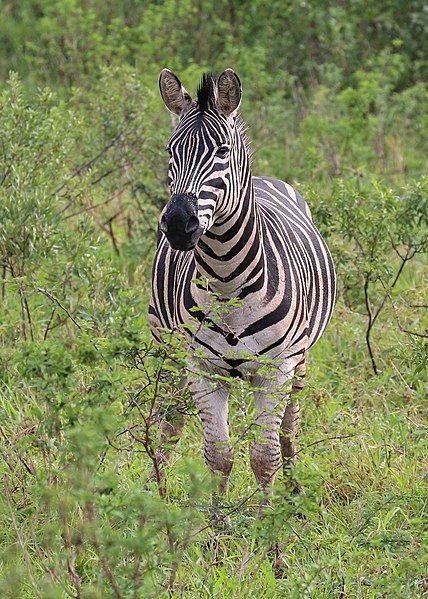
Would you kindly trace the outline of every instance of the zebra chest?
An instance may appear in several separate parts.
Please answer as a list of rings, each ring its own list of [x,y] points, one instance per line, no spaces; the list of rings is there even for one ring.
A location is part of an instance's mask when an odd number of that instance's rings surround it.
[[[254,306],[229,306],[227,303],[223,304],[208,296],[201,298],[201,294],[197,293],[188,300],[185,305],[185,311],[177,315],[183,322],[177,325],[186,325],[195,337],[204,341],[210,341],[226,350],[233,348],[241,348],[244,346],[241,335],[247,323],[254,320],[254,316],[255,310]]]
[[[168,283],[163,287],[169,291],[164,294],[165,304],[163,308],[162,327],[181,330],[189,339],[194,354],[206,362],[205,366],[217,371],[225,371],[241,376],[256,371],[265,360],[281,361],[298,346],[307,344],[307,319],[306,302],[301,286],[294,285],[291,293],[291,287],[285,284],[284,273],[278,269],[275,277],[266,277],[266,284],[240,301],[222,301],[206,289],[195,283],[198,278],[192,263],[170,265]]]

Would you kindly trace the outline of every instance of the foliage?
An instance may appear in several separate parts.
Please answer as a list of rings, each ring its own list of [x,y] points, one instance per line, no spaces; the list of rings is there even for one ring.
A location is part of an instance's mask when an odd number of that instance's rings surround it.
[[[423,597],[427,595],[426,481],[427,415],[426,411],[428,187],[426,171],[428,104],[426,6],[420,1],[325,3],[246,1],[234,2],[55,0],[21,0],[0,7],[0,134],[0,253],[2,302],[0,309],[0,597],[116,597]],[[230,64],[240,74],[244,89],[243,113],[253,139],[253,171],[294,181],[310,204],[316,222],[332,249],[339,278],[339,298],[333,321],[311,355],[296,473],[307,493],[290,499],[279,475],[270,507],[259,519],[259,505],[264,499],[255,485],[247,459],[247,444],[255,433],[251,388],[232,380],[231,421],[236,458],[229,497],[210,502],[216,484],[203,465],[201,428],[189,397],[177,385],[189,356],[181,338],[172,336],[156,349],[152,347],[146,317],[157,217],[166,199],[164,147],[172,124],[156,94],[157,74],[164,65],[177,70],[191,92],[204,70],[219,70]],[[179,445],[173,446],[166,486],[159,458],[158,431],[161,419],[186,414],[189,421]],[[213,303],[213,319],[224,317],[224,308]],[[282,564],[272,553],[273,546],[281,550]]]
[[[367,316],[366,340],[375,375],[378,370],[370,340],[372,330],[386,303],[390,304],[399,329],[404,330],[398,317],[397,299],[392,297],[404,267],[410,268],[412,262],[428,252],[428,183],[426,178],[412,183],[400,190],[393,190],[375,182],[368,186],[358,177],[355,181],[345,182],[338,180],[327,202],[318,201],[314,213],[316,221],[324,231],[325,236],[333,236],[332,243],[336,243],[336,262],[344,305]],[[415,313],[414,317],[417,323],[420,319]],[[312,190],[312,197],[317,193]]]

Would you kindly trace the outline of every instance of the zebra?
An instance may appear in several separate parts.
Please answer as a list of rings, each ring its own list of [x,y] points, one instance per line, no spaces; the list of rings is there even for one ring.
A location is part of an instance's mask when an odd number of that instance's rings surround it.
[[[252,177],[251,156],[246,127],[238,114],[242,93],[240,78],[229,67],[218,77],[210,73],[204,75],[193,100],[173,71],[162,69],[159,81],[161,96],[168,110],[180,118],[166,148],[170,155],[168,177],[171,197],[160,215],[157,250],[154,258],[149,320],[154,339],[161,343],[165,331],[177,330],[188,336],[194,357],[190,368],[198,376],[189,376],[187,382],[202,422],[205,459],[210,469],[220,475],[220,493],[226,493],[233,462],[233,446],[230,439],[227,376],[249,380],[254,390],[255,414],[258,436],[249,444],[250,464],[258,484],[265,492],[270,489],[281,466],[288,475],[295,456],[295,439],[300,419],[298,401],[289,401],[289,387],[294,392],[302,388],[307,352],[321,336],[330,319],[335,302],[336,288],[334,265],[326,244],[312,222],[310,210],[301,195],[286,182],[266,177]],[[161,424],[161,443],[166,445],[179,437],[184,421],[180,418]],[[213,298],[231,306],[221,318],[210,318]],[[274,366],[273,375],[260,366],[262,360],[270,360]],[[168,452],[161,450],[162,461],[168,461]]]

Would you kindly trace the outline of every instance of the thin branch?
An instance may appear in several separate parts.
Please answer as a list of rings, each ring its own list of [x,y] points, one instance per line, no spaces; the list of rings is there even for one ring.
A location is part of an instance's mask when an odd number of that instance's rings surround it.
[[[36,290],[43,294],[56,304],[66,313],[68,317],[79,330],[83,332],[82,328],[66,307],[54,296],[48,291],[44,289],[37,287]],[[95,342],[91,341],[91,343],[94,348],[98,353],[107,366],[109,370],[112,370],[112,367],[98,347]]]
[[[397,315],[396,317],[398,326],[401,332],[409,334],[413,336],[417,336],[423,338],[428,338],[428,334],[424,334],[413,331],[410,330],[403,327],[402,326],[399,321]]]
[[[19,544],[21,548],[22,554],[28,570],[28,573],[35,595],[38,599],[42,599],[42,596],[39,591],[35,580],[32,573],[32,566],[29,554],[28,553],[24,539],[23,539],[16,520],[14,511],[11,500],[8,484],[9,477],[10,476],[6,475],[4,485],[6,501],[9,511],[11,519],[17,538]]]
[[[54,296],[48,291],[44,289],[37,287],[36,290],[43,294],[47,297],[53,302],[57,304],[67,315],[68,317],[79,330],[83,330],[79,324],[65,306]]]
[[[301,453],[305,451],[309,448],[314,446],[325,442],[326,441],[341,440],[353,438],[357,435],[355,434],[352,434],[348,435],[343,435],[327,437],[317,440],[306,445],[299,450],[294,453],[294,457]]]
[[[120,211],[107,220],[106,223],[101,222],[101,221],[98,217],[95,212],[90,212],[92,217],[99,227],[110,237],[112,241],[113,247],[117,255],[120,255],[120,251],[117,242],[116,238],[114,234],[112,226],[112,222],[117,216],[121,214],[122,210]]]
[[[22,290],[22,296],[27,317],[29,325],[30,331],[31,340],[34,342],[35,337],[34,336],[34,329],[31,314],[26,296],[24,290]]]
[[[112,241],[113,247],[115,251],[116,255],[120,256],[120,251],[116,237],[113,230],[112,219],[109,219],[108,224],[108,233]]]
[[[63,532],[64,546],[67,552],[66,563],[67,561],[67,568],[71,577],[72,583],[75,588],[76,592],[76,599],[82,599],[81,586],[81,578],[78,573],[76,569],[76,560],[78,556],[78,551],[76,547],[73,552],[73,544],[71,540],[70,533],[66,518],[64,516],[63,521]]]
[[[0,186],[3,185],[4,182],[10,173],[12,169],[12,161],[7,167],[4,172],[0,182]]]
[[[23,337],[26,342],[27,339],[27,334],[25,314],[25,307],[23,299],[23,293],[21,288],[20,286],[19,291],[19,292],[21,300],[21,329]]]
[[[69,176],[51,195],[52,198],[57,195],[68,183],[71,180],[76,176],[81,174],[85,170],[89,168],[103,156],[108,150],[112,148],[121,137],[121,132],[109,143],[93,158],[84,163],[75,169]],[[59,215],[63,213],[75,202],[76,198],[75,198],[59,211]]]
[[[370,335],[373,324],[373,318],[369,298],[368,290],[369,284],[369,279],[367,275],[364,284],[364,295],[368,318],[368,322],[365,337],[368,350],[372,365],[375,375],[377,375],[378,371],[370,341]]]
[[[393,300],[388,289],[386,287],[382,280],[383,279],[380,279],[381,283],[385,290],[386,294],[386,296],[389,300],[391,304],[393,311],[395,319],[396,319],[397,325],[400,331],[411,335],[416,336],[423,338],[428,338],[428,334],[419,333],[405,328],[401,325],[395,305]]]
[[[53,321],[53,319],[55,315],[56,309],[54,308],[56,307],[52,308],[51,313],[46,326],[45,329],[43,336],[43,340],[46,341],[48,335],[50,330],[51,330],[51,325]]]
[[[85,212],[89,212],[99,207],[104,206],[110,203],[114,200],[118,198],[116,194],[110,198],[109,199],[94,205],[86,206],[80,210],[76,212],[74,212],[66,216],[65,219],[68,219],[79,215],[84,213]]]
[[[3,262],[2,267],[2,299],[5,304],[6,301],[6,283],[7,267],[6,258]]]
[[[100,560],[102,568],[113,589],[114,595],[116,599],[124,599],[116,579],[109,565],[106,557],[102,553],[96,534],[95,529],[93,529],[91,541],[99,560]],[[95,513],[93,505],[91,502],[87,502],[86,507],[86,513],[89,521],[92,525],[95,521]]]
[[[35,550],[39,558],[41,564],[46,574],[48,574],[53,582],[61,586],[62,590],[66,593],[66,595],[74,599],[81,599],[81,595],[76,595],[71,592],[67,587],[63,580],[59,577],[54,568],[52,562],[49,564],[45,563],[46,559],[46,554],[43,553],[37,545],[35,545]]]
[[[410,248],[408,248],[405,256],[403,257],[398,253],[402,261],[394,279],[389,289],[393,289],[398,281],[399,278],[407,261],[408,261],[413,257],[410,253]],[[372,326],[373,326],[383,307],[388,296],[386,292],[385,295],[381,303],[373,316],[372,322]]]
[[[10,440],[7,436],[5,431],[0,424],[0,433],[8,445],[15,455],[17,455],[19,460],[29,474],[34,475],[36,474],[36,470],[32,462],[27,463],[25,459],[14,449],[12,444]],[[13,473],[14,469],[5,457],[3,453],[3,458]],[[5,455],[8,457],[11,457],[9,456]]]
[[[227,521],[230,515],[236,512],[259,492],[262,491],[261,486],[257,486],[254,490],[244,498],[237,504],[232,507],[224,514],[217,518],[218,521]],[[305,451],[310,447],[317,445],[330,440],[339,440],[353,438],[357,435],[354,434],[350,435],[342,435],[323,438],[308,444],[303,447],[298,451],[295,452],[294,457]],[[200,528],[189,536],[189,540],[197,536],[202,532],[203,532],[211,527],[211,523]],[[284,466],[284,462],[282,461],[272,475],[273,478]]]

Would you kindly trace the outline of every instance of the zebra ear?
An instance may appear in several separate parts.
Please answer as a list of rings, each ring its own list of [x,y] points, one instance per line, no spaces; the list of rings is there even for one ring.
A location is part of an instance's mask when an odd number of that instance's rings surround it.
[[[242,96],[242,89],[240,79],[232,69],[228,68],[220,75],[217,82],[218,100],[218,104],[220,109],[226,116],[230,116],[237,111],[240,105]]]
[[[166,68],[161,71],[159,81],[159,85],[162,98],[168,110],[180,116],[189,106],[192,100],[191,97],[185,89],[176,75]]]

